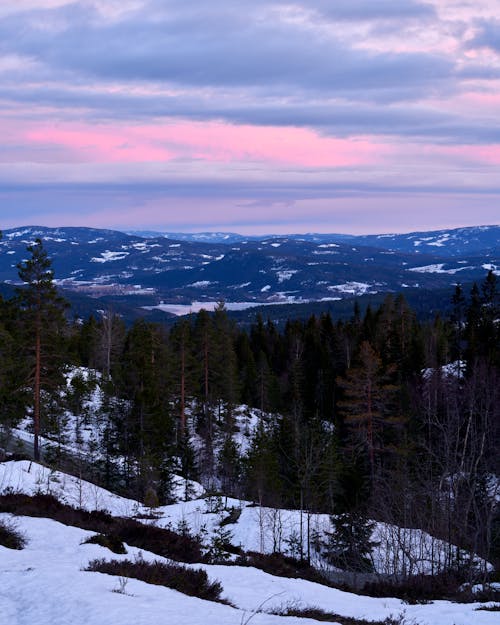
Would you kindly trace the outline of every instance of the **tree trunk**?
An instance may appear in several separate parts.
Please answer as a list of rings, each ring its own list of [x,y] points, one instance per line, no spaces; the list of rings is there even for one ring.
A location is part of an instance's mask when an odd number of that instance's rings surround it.
[[[185,414],[185,339],[182,335],[181,348],[181,378],[180,401],[180,421],[181,437],[184,437],[186,417]]]
[[[40,327],[37,320],[36,336],[35,339],[35,365],[34,388],[34,411],[33,415],[34,419],[34,442],[33,446],[34,454],[34,460],[39,462],[40,458],[39,444],[40,424],[40,401],[41,379],[41,344]]]

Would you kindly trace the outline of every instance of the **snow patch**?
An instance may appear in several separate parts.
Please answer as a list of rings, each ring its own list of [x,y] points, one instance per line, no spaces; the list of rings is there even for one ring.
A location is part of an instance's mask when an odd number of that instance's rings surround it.
[[[412,272],[425,273],[448,274],[453,275],[461,271],[468,270],[473,270],[475,267],[470,266],[448,269],[443,269],[445,263],[438,263],[425,266],[410,268],[407,270]]]
[[[205,281],[198,281],[193,283],[186,285],[187,287],[202,288],[206,288],[212,284],[217,284],[217,282]]]
[[[278,282],[281,283],[287,280],[290,280],[292,276],[298,273],[298,270],[292,270],[286,269],[288,270],[281,270],[276,272],[276,274],[278,278]]]
[[[119,252],[115,252],[107,250],[104,252],[102,252],[100,257],[94,257],[90,259],[90,262],[101,263],[122,260],[126,258],[130,253],[125,251]]]
[[[371,290],[371,285],[367,283],[364,283],[352,281],[342,284],[328,286],[328,290],[343,293],[358,295],[364,294],[369,292],[374,294],[376,291]]]

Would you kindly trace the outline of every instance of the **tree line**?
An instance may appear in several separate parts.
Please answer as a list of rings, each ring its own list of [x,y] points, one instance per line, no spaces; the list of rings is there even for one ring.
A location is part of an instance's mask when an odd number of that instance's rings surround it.
[[[103,397],[103,434],[95,461],[105,485],[126,484],[141,498],[153,492],[160,503],[169,501],[174,473],[199,480],[207,487],[271,507],[300,509],[306,513],[327,512],[343,528],[350,527],[346,540],[366,540],[367,518],[389,522],[401,527],[419,527],[455,545],[495,560],[500,557],[500,519],[495,497],[499,498],[500,382],[500,291],[493,270],[467,294],[457,285],[452,298],[452,314],[420,322],[401,295],[388,295],[382,305],[361,315],[356,305],[349,321],[334,320],[329,314],[288,322],[282,331],[269,319],[258,317],[249,330],[238,327],[229,317],[222,301],[211,314],[205,310],[178,321],[172,328],[138,319],[129,328],[111,311],[83,320],[74,318],[55,286],[51,265],[40,239],[28,248],[30,257],[18,266],[22,285],[13,299],[0,301],[0,422],[8,430],[28,414],[32,417],[36,458],[39,433],[57,434],[59,416],[64,409],[79,413],[88,382],[77,376],[72,381],[70,406],[61,406],[61,389],[68,366],[82,366],[99,373]],[[259,416],[243,450],[236,445],[234,436],[241,423],[236,417],[236,408],[245,403]],[[461,557],[450,550],[448,566]],[[301,541],[299,555],[306,558]]]

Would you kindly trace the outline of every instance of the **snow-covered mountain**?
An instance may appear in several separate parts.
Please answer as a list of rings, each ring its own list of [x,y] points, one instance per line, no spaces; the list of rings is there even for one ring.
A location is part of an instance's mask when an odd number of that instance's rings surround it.
[[[210,302],[222,300],[233,303],[264,304],[333,300],[369,293],[397,291],[414,288],[425,289],[450,288],[457,282],[465,283],[483,279],[489,269],[496,271],[500,268],[500,227],[493,226],[435,233],[343,238],[339,235],[300,235],[254,239],[242,238],[236,242],[220,242],[226,234],[214,233],[214,242],[207,242],[211,233],[203,233],[204,242],[193,240],[173,240],[164,236],[142,237],[111,230],[29,227],[5,231],[0,244],[0,281],[15,283],[18,279],[16,265],[27,256],[26,247],[37,237],[44,239],[59,286],[96,297],[107,295],[138,298],[135,305],[141,306],[140,297],[145,298],[143,305],[181,304],[188,305],[193,301]]]
[[[312,233],[283,235],[247,236],[229,232],[170,233],[166,232],[144,231],[133,231],[128,234],[149,238],[162,236],[176,240],[232,244],[247,240],[260,240],[274,238],[285,238],[315,243],[342,242],[350,242],[363,246],[374,247],[409,253],[424,254],[447,257],[476,255],[494,251],[500,244],[500,225],[488,225],[487,226],[467,227],[429,231],[412,232],[403,234],[391,234],[357,235],[334,233]]]
[[[406,234],[394,234],[368,235],[356,237],[356,242],[360,244],[391,249],[397,251],[420,254],[431,254],[443,257],[456,257],[486,255],[497,252],[500,245],[500,226],[496,225],[470,227],[424,232],[414,232]]]

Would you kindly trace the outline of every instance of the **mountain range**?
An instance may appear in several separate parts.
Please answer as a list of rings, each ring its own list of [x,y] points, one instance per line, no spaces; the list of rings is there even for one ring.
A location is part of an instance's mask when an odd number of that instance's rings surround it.
[[[5,230],[0,245],[0,282],[11,284],[18,282],[17,264],[27,257],[26,247],[38,237],[42,239],[52,261],[58,285],[72,294],[97,298],[112,297],[121,302],[178,313],[185,305],[187,313],[193,302],[207,303],[222,300],[235,309],[264,304],[327,302],[368,294],[407,291],[448,289],[458,282],[466,284],[483,280],[488,270],[500,271],[500,226],[493,225],[426,232],[375,235],[307,234],[255,236],[251,237],[230,233],[198,233],[128,232],[78,227],[65,228],[27,227]]]

